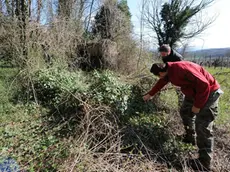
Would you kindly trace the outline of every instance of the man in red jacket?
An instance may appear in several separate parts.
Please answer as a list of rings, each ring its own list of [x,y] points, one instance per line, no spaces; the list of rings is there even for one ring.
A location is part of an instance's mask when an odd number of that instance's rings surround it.
[[[199,159],[191,161],[191,165],[194,169],[201,170],[205,170],[209,171],[211,167],[212,158],[213,150],[213,145],[214,141],[212,127],[213,129],[213,122],[215,118],[218,113],[218,102],[219,96],[223,93],[220,89],[220,85],[218,83],[211,74],[207,72],[204,68],[194,63],[186,61],[182,61],[178,62],[173,62],[153,64],[150,71],[152,73],[160,78],[150,91],[143,97],[144,101],[147,101],[165,86],[169,82],[176,86],[180,87],[185,96],[183,104],[180,111],[186,134],[186,136],[191,143],[195,143],[195,134],[196,138],[197,145],[199,149]]]

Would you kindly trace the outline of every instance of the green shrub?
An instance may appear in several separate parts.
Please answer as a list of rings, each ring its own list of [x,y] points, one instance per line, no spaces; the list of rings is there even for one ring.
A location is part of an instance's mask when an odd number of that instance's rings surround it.
[[[88,85],[86,82],[86,77],[83,73],[79,71],[75,72],[71,72],[65,69],[57,68],[51,68],[47,69],[41,69],[33,74],[32,74],[30,78],[26,77],[30,84],[23,84],[19,94],[21,99],[24,103],[29,102],[36,102],[43,107],[47,109],[47,112],[43,114],[42,119],[46,125],[45,125],[47,129],[55,129],[56,134],[59,136],[70,136],[76,131],[77,127],[81,120],[80,116],[82,113],[82,108],[81,104],[84,98],[85,94],[88,90]]]
[[[75,102],[76,100],[71,101],[73,102],[68,102],[67,100],[74,95],[78,95],[83,93],[87,91],[88,85],[84,82],[84,78],[82,73],[80,72],[70,72],[66,70],[56,69],[45,69],[39,71],[35,73],[33,83],[34,83],[34,87],[37,99],[42,105],[50,107],[56,107],[65,102],[71,106],[76,106]]]
[[[137,84],[133,84],[131,88],[131,94],[128,100],[128,107],[126,113],[126,115],[131,116],[138,116],[143,113],[146,114],[151,114],[155,112],[156,111],[156,107],[153,101],[144,102],[143,100],[143,96],[145,92],[143,92],[144,90]]]
[[[123,114],[127,108],[127,104],[129,96],[131,92],[131,86],[125,83],[118,79],[115,74],[109,71],[99,72],[94,70],[92,79],[92,83],[90,86],[91,93],[92,99],[99,103],[107,105],[110,105]]]

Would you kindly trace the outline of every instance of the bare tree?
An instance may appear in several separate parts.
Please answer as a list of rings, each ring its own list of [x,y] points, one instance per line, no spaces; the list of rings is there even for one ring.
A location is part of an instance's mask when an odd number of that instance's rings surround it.
[[[28,17],[31,17],[32,8],[31,4],[32,6],[32,1],[30,0],[28,0],[27,4],[28,2]]]
[[[94,1],[95,0],[92,0],[90,5],[90,9],[89,13],[88,22],[86,27],[86,31],[88,31],[89,25],[91,21],[92,9],[93,9]]]
[[[28,11],[27,13],[28,7],[28,2],[27,4],[26,0],[16,0],[15,3],[15,15],[17,16],[19,28],[20,28],[19,33],[20,31],[20,40],[22,51],[23,56],[26,58],[27,58],[27,54],[26,39],[26,28],[28,16]]]
[[[41,14],[42,4],[42,0],[37,0],[37,15],[36,22],[39,23],[40,22]]]
[[[78,9],[79,7],[78,14],[77,18],[80,19],[82,18],[84,10],[84,8],[86,0],[81,0],[78,2],[79,6]]]
[[[4,12],[3,11],[3,4],[2,0],[0,0],[0,13]]]
[[[171,0],[167,2],[160,0],[145,0],[145,6],[143,14],[144,16],[143,18],[148,28],[152,30],[155,34],[154,38],[157,39],[159,45],[166,43],[173,47],[177,46],[176,43],[184,39],[189,39],[194,37],[198,35],[208,28],[209,25],[212,24],[215,18],[205,19],[203,15],[202,16],[202,11],[208,7],[212,4],[214,0]]]
[[[143,38],[144,24],[144,20],[143,19],[144,15],[144,11],[146,0],[142,0],[141,11],[140,27],[140,43],[139,56],[137,64],[137,69],[142,55],[143,47]]]

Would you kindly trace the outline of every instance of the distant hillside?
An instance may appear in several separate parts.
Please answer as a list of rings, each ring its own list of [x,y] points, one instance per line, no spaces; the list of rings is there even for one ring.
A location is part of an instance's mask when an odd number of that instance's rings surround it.
[[[209,56],[216,57],[230,56],[230,47],[228,48],[215,48],[207,49],[199,50],[189,51],[187,52],[187,56],[205,57]]]

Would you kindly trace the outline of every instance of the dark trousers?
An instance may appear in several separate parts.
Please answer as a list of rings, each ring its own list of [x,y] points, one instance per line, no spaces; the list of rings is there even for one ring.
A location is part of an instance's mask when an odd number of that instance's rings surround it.
[[[213,122],[218,113],[218,102],[220,94],[216,91],[211,93],[207,102],[203,108],[202,108],[198,114],[193,114],[191,111],[193,104],[193,100],[189,99],[185,97],[182,106],[180,110],[180,114],[183,122],[186,133],[189,136],[194,138],[196,134],[196,139],[197,145],[199,149],[199,159],[209,166],[210,166],[213,155],[213,147],[214,143],[213,132]]]

